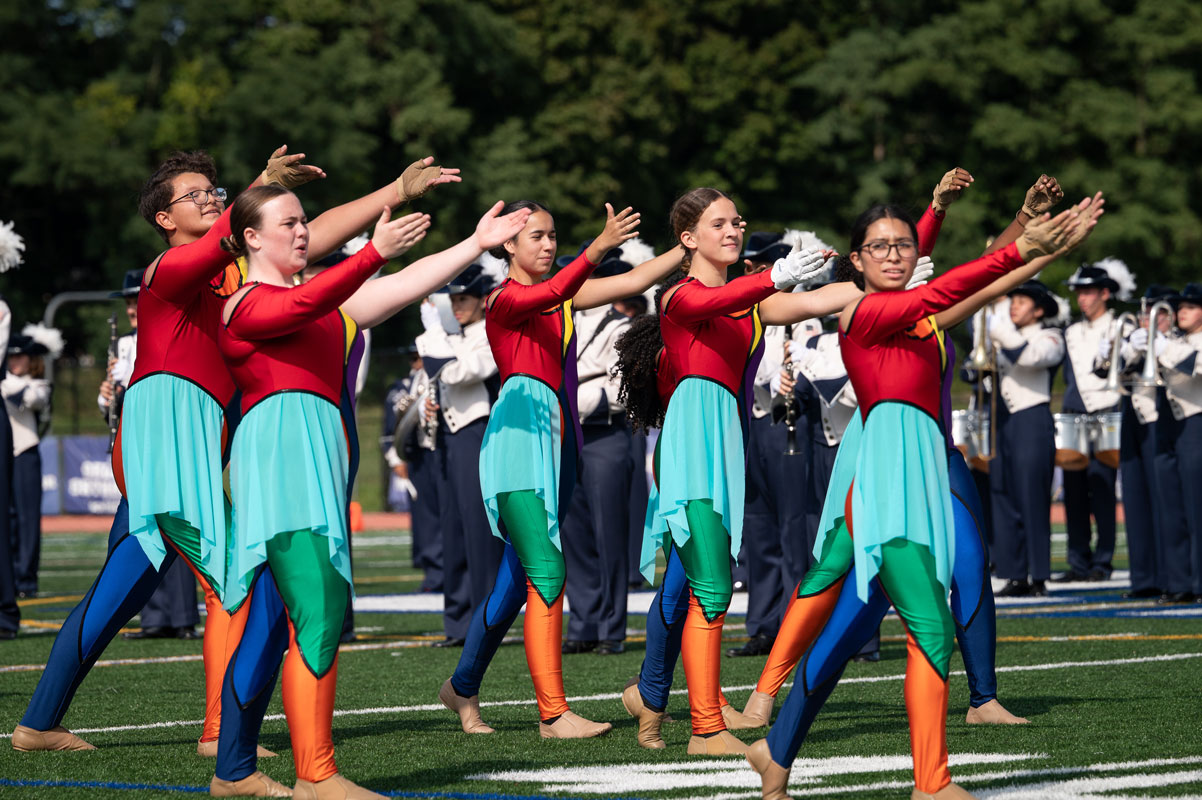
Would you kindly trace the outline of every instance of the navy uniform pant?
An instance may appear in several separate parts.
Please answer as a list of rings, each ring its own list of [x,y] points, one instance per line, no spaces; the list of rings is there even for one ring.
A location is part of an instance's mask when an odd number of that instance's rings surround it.
[[[194,627],[199,624],[199,615],[197,599],[197,585],[193,574],[185,561],[177,558],[164,573],[162,581],[154,591],[141,612],[141,624],[143,628],[181,628]]]
[[[439,488],[439,516],[443,542],[444,633],[449,637],[465,639],[474,609],[488,598],[501,560],[504,543],[492,534],[487,518],[480,485],[480,452],[487,423],[486,417],[470,423],[454,433],[447,432],[443,439],[443,481]]]
[[[773,425],[770,416],[750,420],[742,549],[747,569],[748,604],[746,627],[748,635],[773,637],[777,635],[790,593],[801,574],[792,575],[786,566],[786,549],[793,562],[791,572],[796,573],[796,562],[806,541],[804,491],[808,460],[805,452],[790,456],[784,454],[787,441],[786,425]],[[799,448],[806,448],[805,436],[799,435]]]
[[[627,591],[629,568],[629,507],[632,478],[644,478],[632,461],[630,432],[622,420],[610,425],[587,425],[583,427],[583,474],[561,526],[561,541],[566,568],[565,590],[570,609],[566,638],[583,641],[623,641],[626,635]]]
[[[1182,486],[1188,488],[1184,493],[1184,508],[1190,541],[1191,592],[1202,598],[1202,414],[1196,414],[1182,421],[1180,434],[1177,443],[1178,464]]]
[[[1125,527],[1129,557],[1131,588],[1135,591],[1163,588],[1159,571],[1156,543],[1160,526],[1160,512],[1155,485],[1155,423],[1140,424],[1130,400],[1124,398],[1121,423],[1120,472],[1122,481]]]
[[[993,554],[999,577],[1012,580],[1046,581],[1050,575],[1050,539],[1051,482],[1054,465],[1054,427],[1048,404],[1042,404],[1010,414],[999,401],[998,416],[997,456],[991,464],[990,480],[992,501],[994,545]]]
[[[0,536],[0,631],[15,632],[19,629],[20,614],[16,601],[16,585],[13,570],[13,561],[10,545],[10,536]],[[11,428],[6,408],[0,408],[0,509],[8,509],[12,467],[12,447]]]
[[[1183,486],[1179,472],[1178,453],[1178,441],[1183,424],[1174,418],[1167,400],[1162,396],[1157,408],[1159,413],[1154,438],[1155,490],[1159,508],[1161,525],[1157,539],[1157,558],[1162,590],[1167,593],[1186,593],[1191,591],[1190,562],[1190,541],[1185,512],[1184,491],[1202,492],[1202,486]]]
[[[629,501],[628,585],[632,587],[640,587],[646,582],[639,571],[646,510],[649,499],[649,486],[646,473],[647,449],[648,434],[634,430],[631,434],[631,455],[634,466]]]
[[[1065,470],[1063,474],[1064,500],[1067,534],[1067,561],[1071,572],[1087,574],[1092,570],[1099,570],[1107,575],[1111,572],[1116,539],[1115,490],[1117,471],[1092,457],[1085,470],[1075,471]],[[1091,515],[1097,528],[1097,548],[1091,548]],[[1065,413],[1086,414],[1085,410],[1065,408]]]
[[[17,455],[12,462],[10,505],[11,509],[10,529],[13,552],[13,567],[17,591],[32,594],[38,589],[38,569],[40,557],[42,483],[42,462],[38,447],[34,446]]]
[[[409,477],[415,488],[417,495],[411,502],[412,559],[414,567],[423,572],[422,590],[427,591],[443,591],[443,567],[442,538],[439,528],[439,478],[438,457],[436,452],[415,447],[407,462]]]

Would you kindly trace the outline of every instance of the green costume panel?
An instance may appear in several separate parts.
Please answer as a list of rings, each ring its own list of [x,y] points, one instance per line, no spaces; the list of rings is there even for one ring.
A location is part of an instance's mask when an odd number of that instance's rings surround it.
[[[690,529],[690,538],[681,546],[676,548],[692,590],[707,618],[711,621],[726,612],[730,603],[733,591],[730,563],[730,535],[722,523],[722,516],[715,511],[712,500],[692,500],[686,506],[686,516]]]
[[[837,521],[834,531],[823,539],[821,557],[806,573],[801,583],[798,594],[799,598],[822,593],[847,575],[852,566],[854,556],[853,541],[844,518],[840,517]]]
[[[349,585],[329,559],[329,538],[309,530],[278,533],[266,543],[267,559],[295,630],[298,646],[305,664],[317,678],[324,676],[333,664],[337,653],[342,626],[349,597]]]
[[[946,680],[954,641],[955,625],[947,599],[946,589],[936,577],[935,559],[928,548],[905,539],[894,539],[882,545],[882,560],[878,574],[883,587],[906,627],[940,677]]]
[[[511,543],[517,553],[526,575],[547,606],[552,606],[563,590],[565,578],[565,564],[563,555],[547,533],[547,508],[534,490],[501,493],[497,498],[500,515]]]

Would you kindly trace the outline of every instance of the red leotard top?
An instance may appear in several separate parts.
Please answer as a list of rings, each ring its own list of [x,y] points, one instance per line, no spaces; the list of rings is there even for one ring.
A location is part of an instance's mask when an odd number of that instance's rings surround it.
[[[701,377],[715,381],[732,393],[739,402],[741,415],[762,353],[763,328],[759,317],[758,302],[776,292],[769,270],[754,275],[741,277],[719,287],[708,287],[693,278],[686,278],[675,286],[663,305],[660,321],[665,348],[660,360],[667,363],[667,370],[659,370],[661,384],[667,371],[672,389],[687,377]],[[660,394],[663,399],[664,387],[660,385]]]
[[[938,213],[929,205],[916,224],[918,237],[918,253],[919,257],[931,255],[941,228],[945,213]]]
[[[1015,245],[1011,245],[949,271],[923,286],[907,291],[870,293],[859,302],[845,331],[840,325],[841,353],[859,402],[860,413],[865,420],[875,405],[887,401],[908,403],[924,411],[946,429],[946,421],[942,419],[942,387],[945,363],[945,353],[931,316],[965,299],[1024,262]]]
[[[217,340],[225,297],[219,285],[227,278],[226,269],[234,261],[233,256],[220,248],[219,241],[230,233],[228,207],[206,234],[196,241],[170,248],[160,257],[149,282],[144,282],[139,293],[138,314],[140,332],[135,363],[129,386],[151,375],[161,373],[176,375],[192,382],[214,397],[224,409],[234,394],[234,383],[222,360]]]
[[[241,404],[243,414],[268,395],[284,391],[310,392],[326,399],[336,406],[340,405],[348,345],[356,331],[354,323],[338,310],[338,306],[350,298],[367,278],[387,262],[369,242],[363,249],[334,267],[326,270],[302,285],[290,288],[255,283],[237,300],[228,322],[220,328],[220,350],[242,394]]]

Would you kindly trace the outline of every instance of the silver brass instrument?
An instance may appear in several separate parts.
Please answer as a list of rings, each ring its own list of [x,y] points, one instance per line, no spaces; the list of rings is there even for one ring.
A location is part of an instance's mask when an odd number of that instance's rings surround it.
[[[789,456],[801,455],[802,451],[798,447],[796,430],[797,430],[796,422],[799,415],[799,411],[795,393],[789,392],[784,401],[785,405],[786,447],[783,454]],[[793,326],[787,323],[784,329],[784,362],[782,367],[791,377],[793,374],[793,365],[790,344],[792,340]]]
[[[1174,318],[1174,312],[1172,307],[1167,301],[1158,301],[1150,308],[1148,323],[1148,339],[1144,367],[1140,375],[1131,382],[1133,386],[1141,388],[1153,388],[1160,387],[1165,385],[1155,353],[1155,346],[1154,341],[1157,334],[1157,320],[1161,311],[1169,315],[1170,323]]]
[[[974,410],[967,418],[967,432],[972,440],[972,453],[968,458],[971,465],[980,471],[988,471],[988,462],[994,458],[996,453],[996,432],[998,380],[997,375],[996,350],[989,338],[986,322],[986,310],[982,309],[975,314],[974,345],[968,357],[966,366],[977,373]],[[988,413],[985,409],[986,378],[992,374],[993,385],[989,395]]]
[[[117,323],[118,315],[115,311],[109,318],[110,336],[108,351],[108,359],[110,363],[106,368],[106,374],[109,381],[113,383],[113,394],[106,411],[106,419],[109,429],[108,453],[112,455],[120,423],[120,406],[123,399],[124,389],[112,381],[111,364],[118,358],[118,330]]]
[[[1120,351],[1122,343],[1127,335],[1124,331],[1125,326],[1129,324],[1132,330],[1139,326],[1139,320],[1131,312],[1124,312],[1116,320],[1112,328],[1111,335],[1112,344],[1109,360],[1106,366],[1107,376],[1104,388],[1108,391],[1113,391],[1122,394],[1130,394],[1130,388],[1124,385],[1121,379]]]

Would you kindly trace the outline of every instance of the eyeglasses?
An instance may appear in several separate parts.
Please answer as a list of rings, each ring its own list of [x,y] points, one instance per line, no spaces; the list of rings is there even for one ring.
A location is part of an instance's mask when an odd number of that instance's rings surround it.
[[[186,200],[190,200],[199,207],[202,207],[208,203],[210,195],[218,202],[224,202],[227,198],[227,191],[223,188],[214,188],[210,189],[199,189],[188,193],[170,202],[167,207]]]
[[[896,248],[899,258],[907,258],[916,254],[917,250],[916,243],[912,240],[903,240],[895,243],[879,242],[874,242],[864,245],[859,249],[866,250],[874,258],[880,260],[887,258],[891,250]]]

